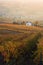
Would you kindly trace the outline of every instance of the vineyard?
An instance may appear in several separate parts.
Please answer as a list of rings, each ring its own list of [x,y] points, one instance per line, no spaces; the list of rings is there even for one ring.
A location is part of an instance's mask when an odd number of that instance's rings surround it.
[[[0,25],[0,64],[3,65],[43,65],[43,28],[32,27],[20,26],[20,27],[17,25],[13,26],[15,25],[11,26],[13,25]]]

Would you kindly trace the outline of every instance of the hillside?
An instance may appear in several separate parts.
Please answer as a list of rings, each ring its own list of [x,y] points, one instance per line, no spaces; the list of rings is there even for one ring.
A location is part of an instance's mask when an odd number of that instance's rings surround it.
[[[13,20],[11,18],[1,17],[0,18],[0,24],[1,22],[4,23],[12,23]]]
[[[20,23],[20,22],[23,22],[22,20],[19,20],[19,19],[18,20],[15,20],[15,18],[5,18],[5,17],[0,17],[0,23],[13,23],[13,22],[19,22]],[[38,21],[38,24],[39,26],[43,26],[43,21]],[[31,21],[34,25],[36,21]],[[24,21],[24,22],[27,22],[27,21]],[[29,21],[28,21],[29,22]]]
[[[10,65],[22,65],[20,64],[24,65],[36,65],[40,64],[40,44],[38,46],[38,42],[39,43],[43,44],[41,43],[43,42],[39,41],[43,39],[42,36],[43,38],[42,34],[43,36],[43,28],[39,27],[32,26],[30,27],[23,25],[7,24],[0,24],[0,57],[2,57],[1,62],[1,64],[7,65],[5,64]],[[4,57],[4,58],[3,59],[3,57]],[[42,59],[42,58],[41,57],[41,59]],[[37,60],[37,61],[36,62],[36,60]],[[27,63],[28,63],[29,64],[27,64]]]

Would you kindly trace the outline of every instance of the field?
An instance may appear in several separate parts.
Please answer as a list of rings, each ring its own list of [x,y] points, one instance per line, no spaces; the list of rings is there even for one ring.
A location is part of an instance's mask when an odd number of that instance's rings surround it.
[[[0,24],[0,59],[1,63],[0,61],[1,65],[43,65],[43,28],[39,27],[31,26],[20,25],[10,24]]]

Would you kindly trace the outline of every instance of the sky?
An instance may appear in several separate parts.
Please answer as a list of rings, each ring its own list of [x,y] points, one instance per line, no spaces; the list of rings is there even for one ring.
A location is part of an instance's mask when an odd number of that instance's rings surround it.
[[[28,18],[38,20],[43,20],[43,0],[0,0],[0,16],[7,17],[18,17],[16,18],[21,17],[21,19],[23,18],[26,19],[30,19]]]

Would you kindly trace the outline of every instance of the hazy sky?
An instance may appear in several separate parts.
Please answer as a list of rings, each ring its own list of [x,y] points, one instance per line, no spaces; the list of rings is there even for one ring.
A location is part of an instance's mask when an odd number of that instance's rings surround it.
[[[0,16],[8,16],[11,17],[11,16],[14,17],[14,16],[18,17],[18,16],[21,16],[24,17],[24,18],[27,17],[27,18],[31,18],[31,19],[43,19],[43,0],[0,0]],[[25,16],[25,17],[24,16]]]

